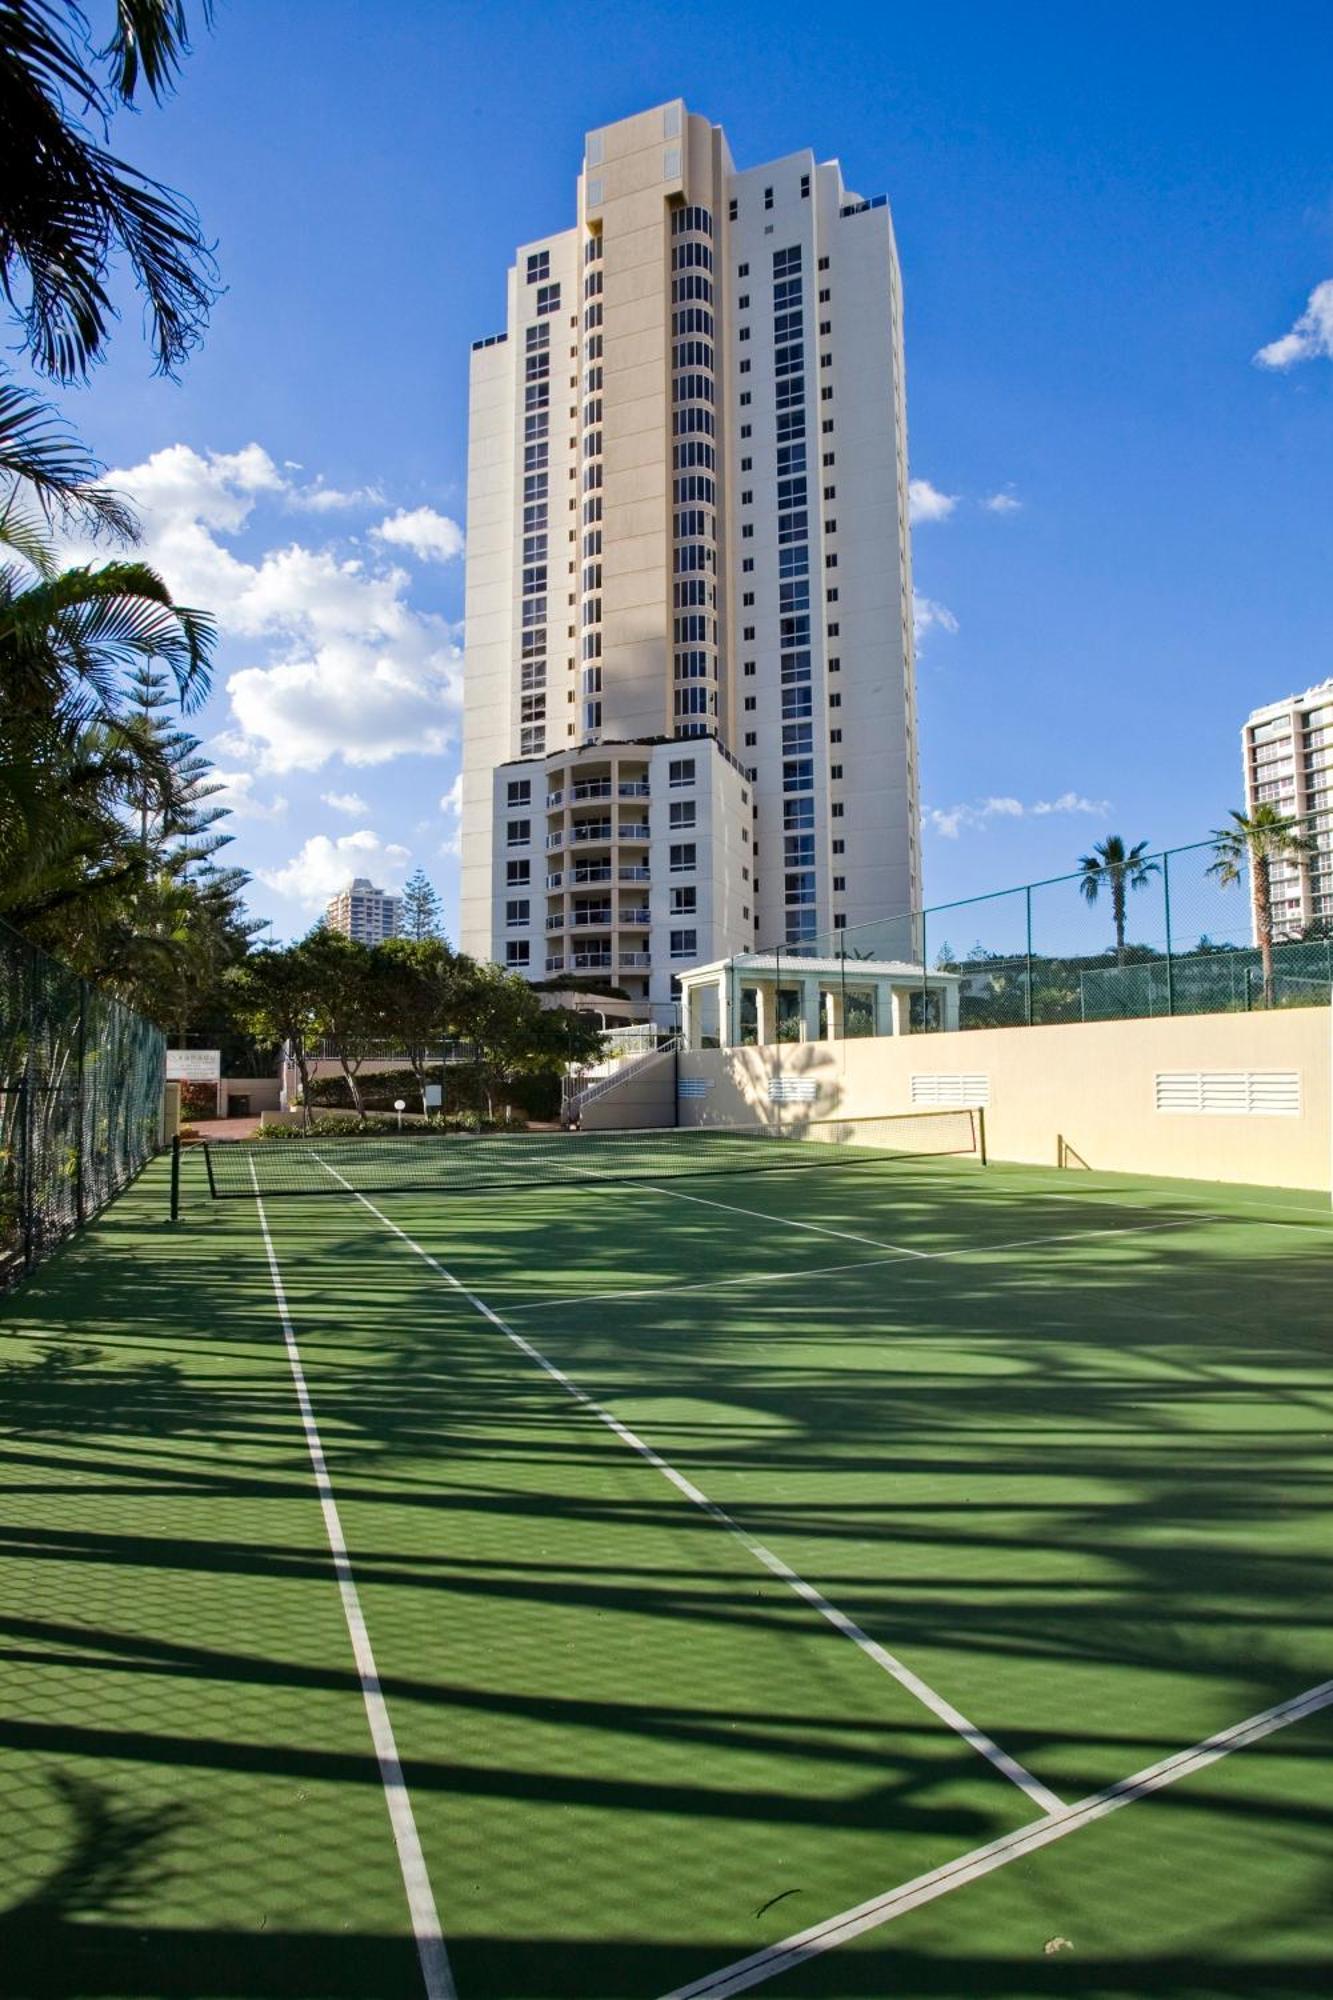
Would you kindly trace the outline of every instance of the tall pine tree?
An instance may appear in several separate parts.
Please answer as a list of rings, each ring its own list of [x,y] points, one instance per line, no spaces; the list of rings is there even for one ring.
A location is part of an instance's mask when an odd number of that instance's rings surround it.
[[[401,935],[415,939],[438,938],[442,936],[441,906],[439,896],[425,875],[419,867],[406,883],[403,895],[403,918]]]

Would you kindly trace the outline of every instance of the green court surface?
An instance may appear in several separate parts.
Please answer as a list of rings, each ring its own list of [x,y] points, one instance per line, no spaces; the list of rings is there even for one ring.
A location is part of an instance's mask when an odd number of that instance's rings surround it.
[[[1332,1233],[1327,1196],[933,1160],[577,1187],[209,1201],[201,1161],[186,1155],[183,1217],[171,1227],[163,1162],[2,1307],[0,1656],[0,1992],[9,2000],[83,1996],[641,2000],[765,1991],[781,1996],[1279,1996],[1328,1992],[1333,1964]]]

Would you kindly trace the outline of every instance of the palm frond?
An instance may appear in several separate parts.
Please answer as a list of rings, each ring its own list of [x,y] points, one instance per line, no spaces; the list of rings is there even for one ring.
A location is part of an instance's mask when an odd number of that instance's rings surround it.
[[[0,487],[11,501],[30,493],[48,522],[76,520],[85,528],[128,543],[138,538],[138,521],[123,496],[97,483],[102,467],[45,401],[11,382],[0,381]]]
[[[127,104],[133,101],[140,78],[157,103],[172,92],[183,60],[191,53],[187,12],[182,0],[118,0],[116,30],[104,54],[112,66],[113,84],[118,96]],[[200,12],[205,28],[212,25],[214,0],[200,0]]]

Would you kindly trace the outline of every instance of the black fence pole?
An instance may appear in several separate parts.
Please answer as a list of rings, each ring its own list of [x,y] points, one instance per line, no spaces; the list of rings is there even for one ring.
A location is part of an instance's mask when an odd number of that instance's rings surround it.
[[[180,1200],[180,1178],[181,1144],[179,1130],[173,1134],[171,1145],[170,1218],[173,1224],[179,1220]]]
[[[86,1023],[88,990],[87,981],[81,978],[79,982],[79,1004],[76,1049],[76,1103],[75,1200],[76,1222],[81,1227],[85,1221],[85,1157],[88,1140],[86,1125],[85,1093]]]

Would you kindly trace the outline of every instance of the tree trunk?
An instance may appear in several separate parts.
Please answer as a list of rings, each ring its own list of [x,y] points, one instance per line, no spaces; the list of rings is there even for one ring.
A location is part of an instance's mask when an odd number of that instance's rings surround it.
[[[310,1074],[304,1043],[295,1043],[292,1052],[296,1062],[301,1082],[302,1110],[302,1130],[308,1133],[311,1119]]]
[[[355,1071],[344,1052],[339,1049],[339,1062],[346,1081],[359,1126],[364,1126],[365,1115]]]
[[[1256,855],[1254,861],[1255,919],[1262,966],[1264,1006],[1271,1009],[1275,1003],[1275,978],[1274,974],[1269,863],[1266,855]]]
[[[1126,916],[1126,886],[1122,875],[1117,873],[1113,876],[1112,887],[1113,911],[1116,936],[1117,962],[1123,965],[1125,950]]]
[[[428,1115],[426,1099],[426,1076],[425,1051],[419,1048],[409,1048],[409,1060],[419,1092],[423,1117]]]

